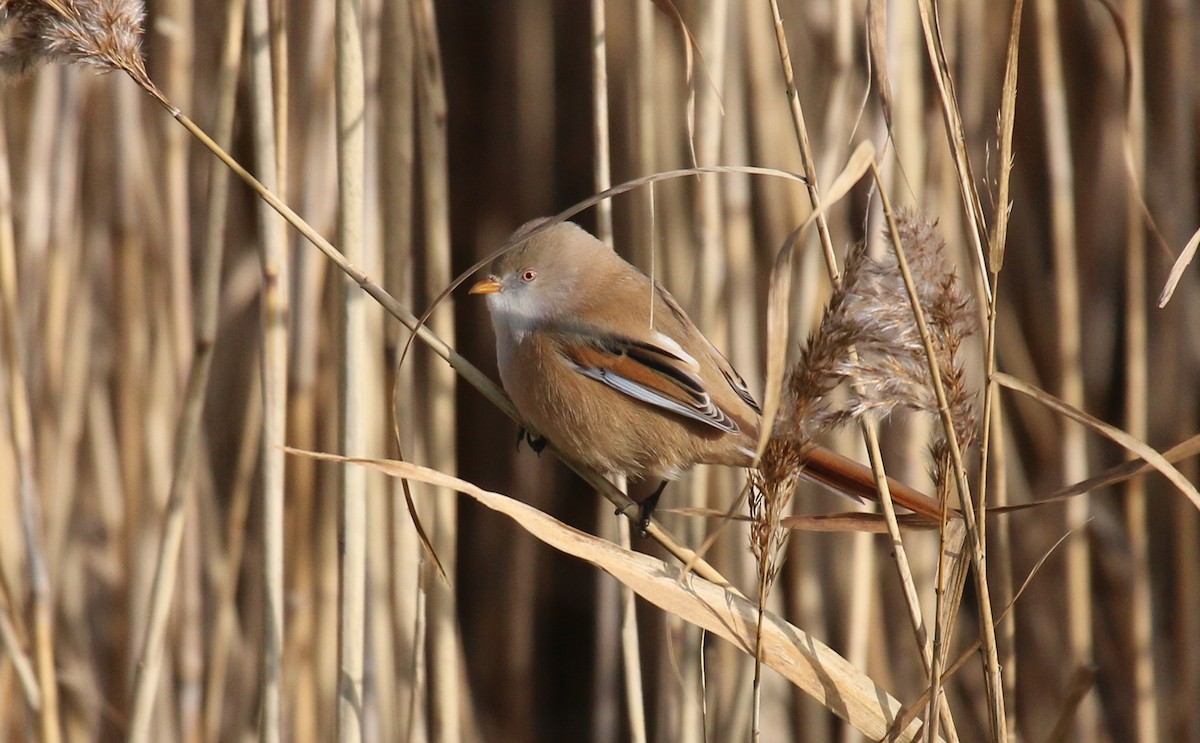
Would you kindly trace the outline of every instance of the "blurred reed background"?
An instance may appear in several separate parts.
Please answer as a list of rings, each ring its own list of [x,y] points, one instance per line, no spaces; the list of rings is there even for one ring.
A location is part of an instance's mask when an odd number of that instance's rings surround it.
[[[511,521],[448,492],[414,484],[416,504],[453,589],[424,560],[397,481],[285,454],[277,445],[395,458],[394,425],[407,458],[518,498],[580,529],[617,537],[611,506],[549,456],[514,450],[516,426],[419,343],[395,374],[406,332],[262,204],[126,76],[51,64],[16,79],[1,91],[0,234],[6,268],[0,487],[0,735],[5,740],[301,741],[736,741],[750,735],[753,661],[738,648],[639,602],[640,659],[621,628],[623,597],[607,574],[541,544]],[[169,98],[415,314],[524,220],[557,212],[596,192],[606,158],[612,183],[687,165],[752,164],[803,173],[768,2],[511,2],[160,0],[147,8],[143,48],[149,75]],[[1197,431],[1197,283],[1191,271],[1164,310],[1153,305],[1171,264],[1197,225],[1197,8],[1184,2],[1029,0],[1012,50],[1009,3],[939,3],[783,1],[780,10],[821,185],[829,185],[859,142],[875,143],[888,197],[936,220],[965,286],[981,292],[980,275],[920,14],[934,9],[986,221],[997,221],[1002,80],[1009,51],[1019,52],[1007,249],[996,292],[997,366],[1163,450]],[[1200,516],[1157,474],[1063,503],[988,519],[989,579],[997,618],[1019,583],[1070,527],[1084,525],[1055,552],[997,629],[1008,730],[990,734],[983,665],[974,657],[944,685],[959,740],[1200,741]],[[811,209],[804,187],[779,179],[729,173],[672,179],[613,199],[615,247],[663,282],[762,395],[767,284],[776,252]],[[769,606],[836,650],[907,705],[928,686],[885,538],[868,534],[796,532]],[[1122,461],[1123,451],[1040,405],[998,389],[988,504],[1028,502]],[[760,707],[763,740],[854,741],[862,736],[768,669]],[[721,523],[668,511],[687,505],[727,509],[744,485],[742,472],[703,470],[667,491],[663,521],[695,548]],[[432,330],[495,378],[493,338],[483,304],[458,291],[431,316]],[[924,488],[934,420],[900,415],[882,427],[888,472]],[[863,238],[886,250],[878,195],[862,184],[828,212],[828,230],[838,251]],[[830,294],[815,235],[799,255],[790,316],[793,356]],[[705,557],[750,596],[757,582],[745,525],[725,525]],[[938,534],[921,531],[904,539],[926,615],[933,611]],[[176,583],[161,604],[163,662],[150,673],[138,661],[155,613],[152,591],[161,564]],[[365,617],[361,671],[337,667],[357,639],[337,630],[339,612]],[[979,637],[977,604],[969,581],[950,659]],[[799,513],[847,511],[846,502],[814,488],[791,501]],[[973,383],[982,388],[983,328],[970,343]],[[865,462],[860,437],[847,433],[835,443]],[[159,560],[164,533],[177,541],[179,562]],[[607,102],[607,143],[594,114],[598,95]],[[203,398],[186,393],[210,358]],[[868,61],[868,18],[884,53]],[[349,93],[364,78],[365,114]],[[624,684],[631,656],[642,688]],[[593,75],[599,49],[608,79]],[[348,529],[340,565],[338,525]],[[577,218],[596,230],[596,210]]]

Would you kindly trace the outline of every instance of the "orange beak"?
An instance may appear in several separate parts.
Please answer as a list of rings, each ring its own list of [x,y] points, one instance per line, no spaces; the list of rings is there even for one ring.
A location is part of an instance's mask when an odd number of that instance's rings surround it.
[[[502,285],[494,278],[496,277],[489,277],[474,284],[469,290],[469,294],[488,294],[497,293],[502,291]]]

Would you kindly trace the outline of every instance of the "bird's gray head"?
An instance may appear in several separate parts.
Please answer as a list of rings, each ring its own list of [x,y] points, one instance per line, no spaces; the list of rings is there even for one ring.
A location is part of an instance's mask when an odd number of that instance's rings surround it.
[[[616,255],[599,240],[575,224],[564,222],[548,227],[521,242],[497,259],[492,265],[486,278],[473,285],[469,293],[486,295],[489,308],[498,332],[505,330],[519,336],[534,328],[551,323],[577,309],[583,296],[584,274],[606,265]],[[516,231],[509,241],[518,240],[546,220],[536,220],[525,225]]]

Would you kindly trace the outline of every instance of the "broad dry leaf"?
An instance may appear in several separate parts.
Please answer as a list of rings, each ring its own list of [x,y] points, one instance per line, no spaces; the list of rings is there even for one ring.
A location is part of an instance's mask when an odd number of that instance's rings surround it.
[[[319,459],[361,465],[380,472],[462,492],[491,509],[508,516],[535,537],[558,550],[587,561],[609,573],[648,602],[729,641],[748,654],[753,654],[758,607],[742,596],[653,557],[625,549],[564,524],[534,508],[506,496],[482,489],[468,482],[425,467],[398,461],[343,457],[288,448],[289,452]],[[769,612],[763,622],[763,662],[822,703],[828,709],[874,741],[882,739],[903,706],[875,682],[821,642]],[[916,719],[894,741],[917,741],[922,725]]]

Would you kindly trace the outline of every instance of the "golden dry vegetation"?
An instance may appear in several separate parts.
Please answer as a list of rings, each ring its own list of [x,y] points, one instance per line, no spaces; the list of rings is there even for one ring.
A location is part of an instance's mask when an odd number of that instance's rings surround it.
[[[1200,497],[1191,438],[1197,433],[1198,295],[1193,266],[1161,308],[1159,296],[1198,224],[1198,18],[1193,4],[1172,2],[822,2],[303,0],[156,1],[143,11],[137,0],[0,0],[0,130],[0,382],[0,740],[81,741],[854,741],[895,731],[898,740],[1200,742]],[[803,484],[792,498],[794,451],[770,461],[745,503],[746,473],[703,468],[667,491],[659,525],[640,538],[587,480],[522,446],[496,387],[492,332],[483,304],[458,287],[438,303],[411,349],[407,326],[524,220],[561,212],[631,180],[574,217],[666,284],[763,399],[801,410],[783,375],[820,319],[851,245],[892,256],[891,216],[910,207],[935,224],[961,288],[973,296],[974,334],[951,336],[956,356],[940,368],[953,403],[944,414],[861,415],[823,439],[865,462],[877,443],[891,475],[972,508],[1031,503],[1139,455],[1158,468],[1045,506],[899,532],[892,513],[818,521],[806,515],[869,510]],[[283,446],[423,465],[339,464],[285,451]],[[412,528],[415,511],[444,577]],[[899,234],[925,234],[912,216]]]

